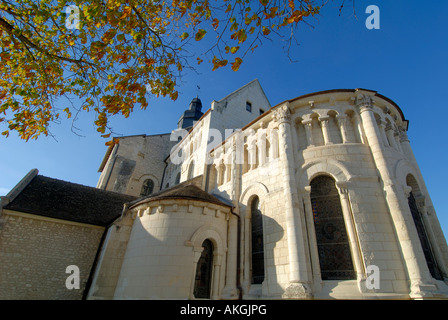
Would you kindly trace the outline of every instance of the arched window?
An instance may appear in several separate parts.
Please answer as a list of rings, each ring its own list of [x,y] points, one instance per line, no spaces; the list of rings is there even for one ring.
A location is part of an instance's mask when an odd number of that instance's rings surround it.
[[[203,250],[197,264],[195,279],[194,290],[194,294],[195,298],[209,299],[211,292],[211,284],[213,261],[213,246],[212,242],[207,238],[202,244]]]
[[[408,202],[414,223],[416,227],[419,238],[430,273],[435,279],[439,280],[443,280],[442,276],[437,264],[434,254],[432,250],[430,241],[427,234],[423,219],[416,200],[414,192],[419,195],[420,191],[417,182],[413,176],[408,175],[407,180],[407,185],[412,187],[412,191],[408,198]]]
[[[141,191],[140,196],[147,196],[153,193],[154,185],[154,184],[153,180],[149,179],[146,179],[143,183]]]
[[[181,175],[180,172],[176,175],[175,181],[175,185],[179,184],[180,182]]]
[[[315,230],[322,280],[347,280],[356,278],[346,229],[338,190],[336,189],[335,182],[331,177],[325,176],[318,176],[311,181],[311,199]]]
[[[194,176],[194,161],[192,161],[189,166],[188,173],[188,180],[192,179]]]
[[[257,195],[251,202],[251,231],[252,253],[252,284],[261,284],[264,280],[265,276],[264,267],[264,252],[263,229],[262,215],[259,206],[259,199]]]

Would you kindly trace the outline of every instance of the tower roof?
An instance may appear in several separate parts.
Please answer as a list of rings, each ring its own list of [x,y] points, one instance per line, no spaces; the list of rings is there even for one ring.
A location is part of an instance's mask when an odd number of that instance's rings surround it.
[[[199,120],[203,114],[202,109],[202,105],[201,101],[198,97],[194,97],[196,98],[193,98],[191,102],[190,101],[189,109],[185,110],[178,122],[178,129],[187,129],[192,127],[194,123],[194,122]]]

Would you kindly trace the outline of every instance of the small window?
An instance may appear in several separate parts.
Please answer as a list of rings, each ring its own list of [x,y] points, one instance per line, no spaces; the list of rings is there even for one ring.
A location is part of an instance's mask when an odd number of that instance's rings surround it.
[[[265,112],[263,109],[259,109],[260,116],[261,115]]]
[[[252,104],[250,102],[246,102],[246,109],[248,112],[252,112]]]
[[[143,182],[143,183],[141,191],[140,196],[147,196],[153,193],[154,185],[154,184],[153,180],[149,179],[148,179]]]

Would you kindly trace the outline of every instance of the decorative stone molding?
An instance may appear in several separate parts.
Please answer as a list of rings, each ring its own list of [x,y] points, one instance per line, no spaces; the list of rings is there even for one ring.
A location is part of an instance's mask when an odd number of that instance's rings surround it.
[[[405,141],[409,142],[409,139],[405,128],[401,127],[398,127],[398,133],[400,140],[400,142],[405,142]]]
[[[354,102],[357,108],[359,108],[360,112],[366,111],[367,110],[371,110],[373,107],[373,100],[371,96],[365,95],[361,94],[363,95],[359,95],[356,97]]]
[[[302,283],[291,283],[286,289],[282,296],[283,299],[312,299],[313,295],[310,288],[308,284]]]
[[[274,116],[278,123],[289,122],[291,121],[291,112],[289,108],[288,104],[285,104],[278,107],[278,108],[274,110]]]

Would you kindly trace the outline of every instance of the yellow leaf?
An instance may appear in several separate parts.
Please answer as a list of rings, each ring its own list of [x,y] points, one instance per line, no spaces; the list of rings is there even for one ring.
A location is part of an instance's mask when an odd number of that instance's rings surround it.
[[[189,34],[186,32],[182,33],[183,34],[179,37],[183,40],[186,40],[184,39],[188,38]]]
[[[232,69],[233,71],[237,71],[239,68],[242,62],[242,59],[238,57],[234,60],[236,61],[232,63]]]
[[[233,46],[230,50],[231,53],[234,54],[238,51],[240,47],[238,46],[234,47]]]
[[[195,36],[195,40],[198,41],[202,39],[203,37],[204,39],[204,37],[207,32],[206,30],[200,29],[199,30],[196,34]]]

